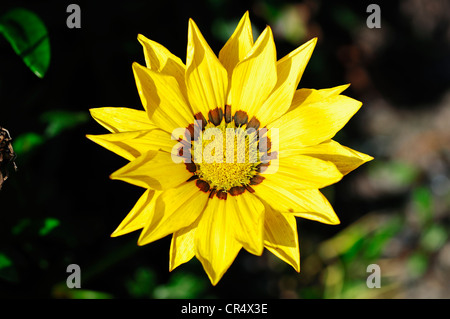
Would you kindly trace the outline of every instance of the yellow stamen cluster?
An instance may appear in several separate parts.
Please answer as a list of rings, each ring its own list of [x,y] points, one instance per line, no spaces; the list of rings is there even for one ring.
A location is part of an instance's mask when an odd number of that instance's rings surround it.
[[[260,162],[257,152],[258,142],[256,131],[247,135],[244,129],[236,128],[234,122],[226,123],[223,121],[218,127],[211,123],[207,124],[199,140],[193,142],[194,158],[197,168],[196,174],[201,179],[209,183],[210,187],[217,190],[227,191],[236,186],[248,185],[252,177],[256,175],[256,170],[257,166]],[[214,134],[207,134],[212,131]]]

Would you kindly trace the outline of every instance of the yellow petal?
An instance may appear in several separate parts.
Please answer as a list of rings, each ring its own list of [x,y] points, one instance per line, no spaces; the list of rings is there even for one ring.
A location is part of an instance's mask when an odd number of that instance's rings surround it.
[[[229,200],[223,200],[213,197],[208,202],[199,222],[195,235],[195,242],[196,256],[202,264],[212,284],[216,285],[233,262],[242,247],[242,245],[236,239],[234,235],[234,225],[228,216],[229,212],[226,204]]]
[[[139,229],[144,228],[150,217],[154,207],[155,200],[160,192],[148,189],[147,189],[137,202],[133,208],[117,228],[111,235],[111,237],[114,237],[123,235]]]
[[[231,77],[234,69],[237,64],[244,59],[253,46],[253,38],[251,25],[248,10],[241,19],[238,25],[233,33],[219,53],[219,59],[220,61],[227,71],[228,77],[228,83],[231,83]]]
[[[304,207],[304,211],[300,211],[294,212],[294,216],[317,221],[322,223],[335,225],[340,223],[339,219],[336,214],[333,208],[326,197],[318,190],[314,189],[312,190],[293,190],[292,193],[296,195],[301,202],[303,207]]]
[[[187,50],[186,75],[185,77],[189,100],[191,106],[194,114],[201,112],[207,119],[209,111],[218,107],[222,108],[225,104],[228,84],[227,72],[211,49],[193,20],[189,18],[188,43]]]
[[[158,127],[149,120],[147,113],[145,111],[137,110],[129,108],[109,107],[103,107],[101,108],[94,108],[89,110],[93,118],[100,124],[111,132],[114,133],[131,131],[144,130],[150,130]]]
[[[179,86],[185,97],[187,97],[186,93],[185,78],[184,80],[185,72],[185,66],[181,59],[174,55],[166,48],[160,44],[147,38],[141,34],[138,35],[138,40],[143,47],[146,64],[147,67],[157,72],[172,76],[175,78]]]
[[[187,180],[192,177],[192,173],[188,172],[184,163],[174,163],[171,154],[166,152],[150,150],[115,172],[109,178],[116,180],[121,180],[134,185],[146,188],[150,188],[160,190],[176,187]]]
[[[244,60],[238,63],[233,72],[232,77],[231,91],[230,91],[232,103],[231,104],[233,111],[244,110],[247,114],[249,120],[256,115],[258,110],[270,94],[277,82],[276,57],[276,51],[272,33],[270,27],[266,27]]]
[[[298,107],[301,107],[305,105],[315,103],[333,96],[337,96],[345,90],[351,85],[347,84],[331,88],[317,90],[315,89],[309,89],[305,88],[299,89],[295,92],[291,105],[288,111],[290,111]]]
[[[185,81],[185,66],[181,59],[174,55],[166,48],[160,44],[147,38],[139,33],[138,39],[142,46],[143,46],[145,59],[147,67],[157,72],[172,76],[176,79],[181,91],[187,100],[187,91]]]
[[[264,210],[264,206],[258,198],[249,192],[246,192],[237,196],[227,196],[226,205],[229,217],[234,226],[235,237],[243,246],[249,252],[258,256],[262,254],[264,248],[263,243]]]
[[[182,93],[179,85],[175,78],[171,76],[156,72],[138,64],[133,62],[133,70],[139,94],[143,105],[147,112],[150,119],[154,123],[160,128],[170,133],[177,128],[186,128],[193,120],[193,114]]]
[[[300,254],[296,220],[294,216],[290,214],[283,214],[266,205],[264,228],[264,246],[277,257],[289,264],[298,272],[300,272]]]
[[[268,125],[268,129],[279,128],[279,148],[282,150],[299,147],[316,145],[333,137],[349,120],[359,109],[363,103],[346,96],[341,95],[337,95],[309,104],[297,108],[285,114],[277,120]]]
[[[279,159],[271,160],[271,164],[268,169],[261,174],[261,175],[265,177],[265,181],[272,181],[288,188],[303,189],[314,189],[326,187],[341,180],[343,176],[333,163],[309,156],[303,155],[292,155],[288,157],[280,155]]]
[[[172,152],[173,148],[177,141],[171,139],[171,135],[168,133],[159,129],[153,129],[148,131],[140,131],[117,133],[98,135],[86,135],[87,138],[109,150],[131,161],[140,156],[149,150],[162,150],[168,152]]]
[[[291,213],[295,216],[313,220],[328,224],[338,224],[339,220],[327,199],[322,195],[320,191],[316,189],[302,190],[287,189],[280,185],[269,181],[264,180],[261,184],[252,186],[255,190],[255,195],[268,204],[283,213]]]
[[[257,111],[257,117],[261,123],[261,127],[283,115],[288,110],[291,105],[294,94],[313,51],[318,38],[314,38],[290,53],[277,62],[277,82],[275,87],[269,97]]]
[[[333,140],[328,140],[318,145],[307,147],[297,151],[298,152],[310,156],[321,159],[325,161],[329,161],[333,163],[341,173],[341,174],[345,175],[352,171],[364,163],[372,160],[373,157],[344,146]]]
[[[173,234],[170,249],[170,254],[169,271],[173,270],[180,265],[189,261],[195,256],[194,238],[199,219],[197,219],[194,223],[187,227],[181,229]]]
[[[107,149],[119,155],[130,161],[142,155],[142,150],[137,149],[122,141],[127,141],[135,139],[139,135],[140,131],[135,131],[133,132],[128,132],[118,133],[99,135],[86,135],[87,138]]]
[[[155,214],[151,221],[146,225],[141,234],[138,243],[140,245],[144,245],[164,237],[190,225],[193,224],[204,208],[208,199],[208,194],[199,190],[195,183],[191,181],[182,184],[175,188],[165,190],[156,200],[155,209]]]

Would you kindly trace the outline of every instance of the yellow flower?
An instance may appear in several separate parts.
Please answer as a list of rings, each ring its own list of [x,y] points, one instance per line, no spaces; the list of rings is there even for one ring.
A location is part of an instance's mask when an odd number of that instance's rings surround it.
[[[194,22],[189,20],[186,65],[163,46],[140,35],[138,39],[143,46],[146,65],[132,64],[138,90],[145,111],[113,107],[91,109],[92,117],[112,133],[87,137],[102,146],[129,160],[127,165],[112,174],[110,178],[124,181],[147,189],[112,235],[117,236],[141,229],[138,245],[145,245],[171,234],[170,271],[195,257],[200,260],[213,285],[217,284],[242,248],[255,255],[261,255],[265,248],[293,267],[296,271],[300,271],[300,261],[296,217],[302,217],[329,224],[338,224],[339,220],[332,207],[318,189],[337,182],[346,174],[373,158],[336,143],[332,138],[360,108],[361,102],[340,94],[348,85],[321,90],[296,89],[315,46],[316,39],[311,40],[277,61],[272,31],[268,26],[254,43],[247,11],[217,57],[210,48]]]

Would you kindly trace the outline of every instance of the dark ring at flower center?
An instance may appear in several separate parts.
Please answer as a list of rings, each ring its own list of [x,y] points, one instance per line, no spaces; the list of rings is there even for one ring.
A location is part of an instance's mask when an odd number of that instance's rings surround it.
[[[209,199],[215,196],[220,199],[227,199],[228,195],[235,196],[243,194],[245,191],[254,192],[252,186],[260,184],[265,178],[259,173],[270,165],[268,158],[273,159],[271,152],[271,145],[270,138],[264,135],[260,136],[260,121],[254,117],[249,120],[246,111],[238,110],[233,115],[230,104],[223,108],[216,108],[208,112],[208,121],[200,112],[194,115],[194,122],[186,128],[185,140],[179,140],[182,145],[177,153],[185,159],[186,169],[193,175],[187,181],[196,180],[196,185],[201,192],[209,193]]]

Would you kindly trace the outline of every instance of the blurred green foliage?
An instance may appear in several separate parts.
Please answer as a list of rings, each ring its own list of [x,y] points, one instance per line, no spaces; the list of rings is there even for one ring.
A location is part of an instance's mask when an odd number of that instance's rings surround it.
[[[47,218],[44,220],[44,224],[42,227],[39,231],[39,235],[41,236],[45,236],[46,235],[55,228],[59,226],[60,225],[60,221],[58,219],[54,218]]]
[[[47,137],[54,137],[60,134],[65,130],[73,128],[79,125],[87,122],[90,118],[89,113],[85,111],[83,112],[75,112],[63,110],[51,110],[53,111],[44,112],[41,116],[40,120],[46,124],[45,135]]]
[[[14,266],[13,262],[10,257],[4,253],[3,254],[0,250],[0,279],[2,279],[8,282],[17,282],[18,278],[17,272]]]
[[[13,140],[13,145],[15,152],[18,156],[28,153],[36,147],[40,145],[44,142],[44,138],[40,135],[36,133],[31,132],[29,133],[25,133],[21,135],[20,135]]]
[[[16,137],[13,142],[13,146],[15,151],[18,156],[23,155],[44,143],[48,139],[55,137],[65,131],[87,122],[89,119],[88,111],[79,111],[77,112],[61,110],[53,110],[51,111],[45,112],[40,116],[40,121],[46,125],[44,133],[40,134],[32,132],[24,133]]]
[[[0,269],[2,269],[10,267],[12,264],[11,260],[5,255],[4,254],[0,254]]]
[[[126,287],[132,297],[137,298],[177,299],[192,299],[201,297],[205,293],[208,283],[207,281],[187,272],[180,272],[173,275],[168,283],[164,284],[157,284],[157,275],[154,270],[144,267],[140,267],[135,272],[134,277],[126,281]]]
[[[7,40],[11,45],[15,52],[22,58],[25,63],[38,77],[42,78],[46,73],[50,63],[50,44],[47,30],[43,22],[34,12],[21,8],[15,8],[0,16],[0,32]]]
[[[418,168],[411,165],[407,163],[393,160],[394,161],[383,161],[377,160],[370,166],[369,173],[371,178],[380,182],[381,183],[389,183],[389,187],[392,191],[401,190],[409,187],[414,181],[417,177],[419,173]]]

